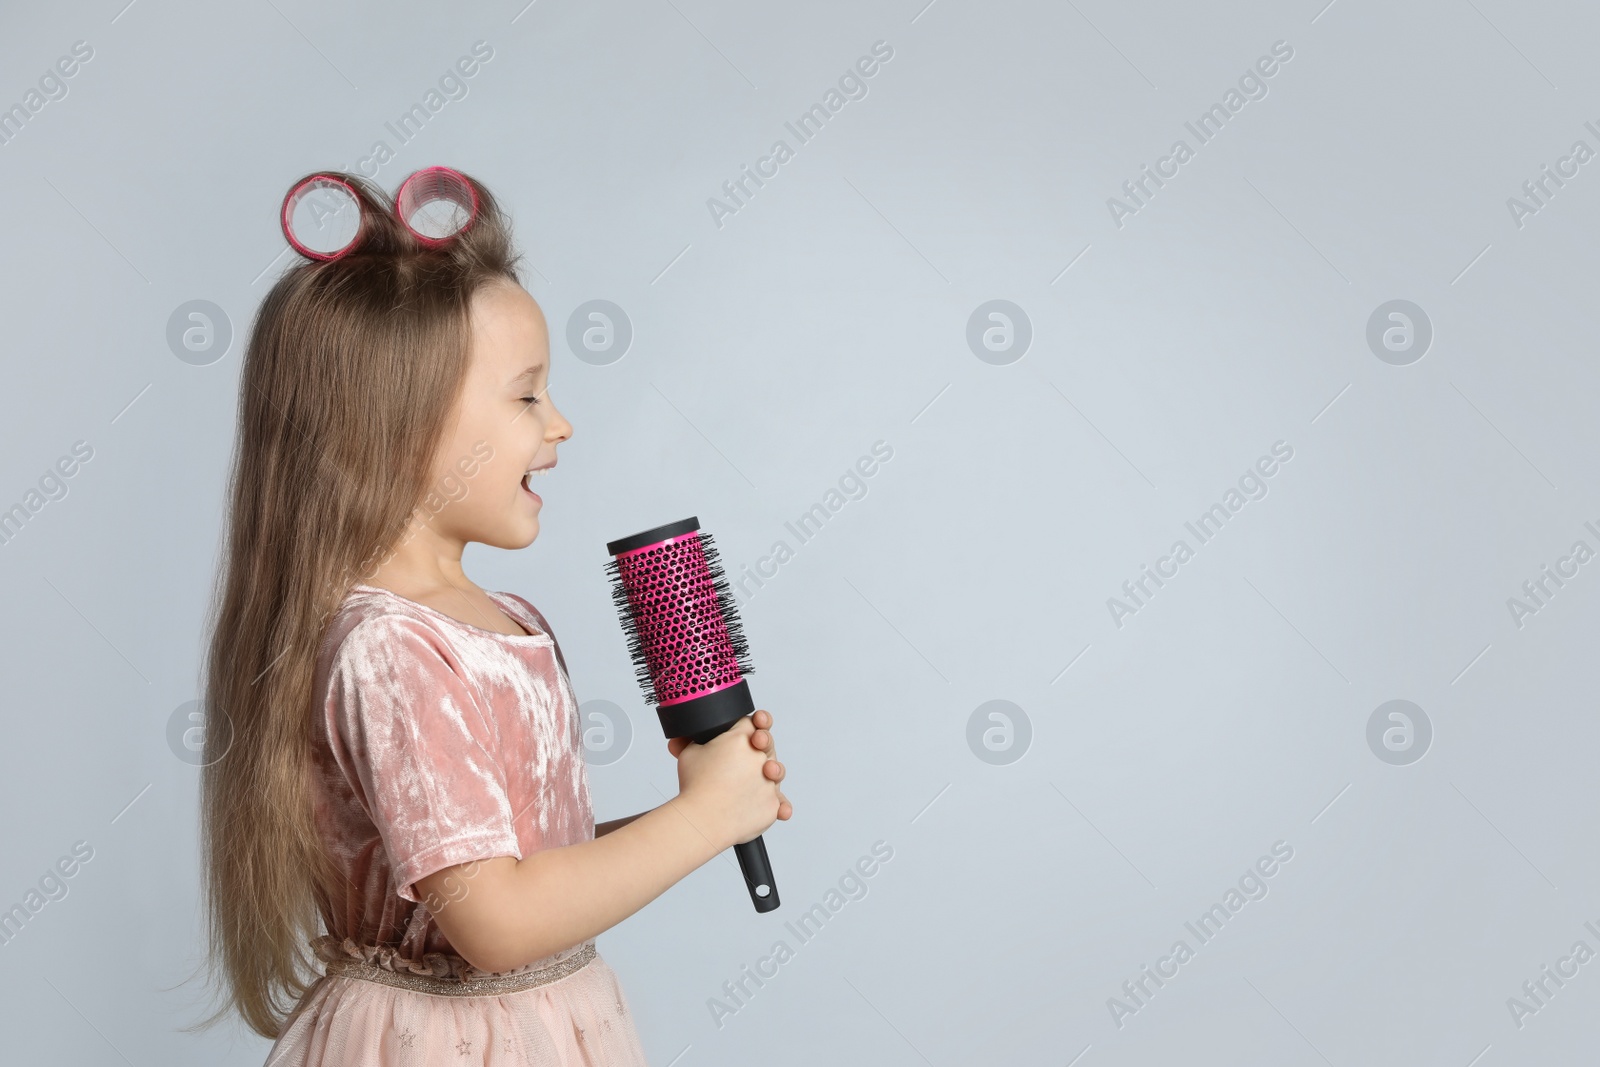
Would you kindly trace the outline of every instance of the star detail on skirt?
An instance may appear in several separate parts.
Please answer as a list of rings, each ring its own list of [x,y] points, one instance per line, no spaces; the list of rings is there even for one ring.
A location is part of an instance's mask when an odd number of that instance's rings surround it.
[[[408,1029],[398,1035],[401,1045],[408,1048],[412,1047],[416,1035]]]
[[[468,1040],[463,1038],[455,1047],[460,1055],[465,1056],[471,1053],[472,1043]]]

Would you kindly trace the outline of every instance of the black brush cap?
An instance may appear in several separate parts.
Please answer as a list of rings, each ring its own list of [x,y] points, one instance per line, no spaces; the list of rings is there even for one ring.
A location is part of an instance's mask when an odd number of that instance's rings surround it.
[[[663,525],[608,543],[607,552],[613,556],[649,545],[670,538],[694,532],[699,529],[698,517],[692,516],[685,519]]]

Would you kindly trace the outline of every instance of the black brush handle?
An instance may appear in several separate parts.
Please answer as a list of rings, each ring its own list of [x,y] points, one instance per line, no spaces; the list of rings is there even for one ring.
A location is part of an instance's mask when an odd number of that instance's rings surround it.
[[[748,887],[754,907],[758,913],[769,912],[779,907],[779,898],[770,864],[762,836],[758,836],[750,841],[735,845],[735,852]]]
[[[780,901],[771,866],[762,835],[751,840],[735,845],[734,849],[754,907],[759,914],[778,909]],[[729,729],[741,716],[736,716],[726,722],[699,731],[689,736],[693,742],[703,744]]]

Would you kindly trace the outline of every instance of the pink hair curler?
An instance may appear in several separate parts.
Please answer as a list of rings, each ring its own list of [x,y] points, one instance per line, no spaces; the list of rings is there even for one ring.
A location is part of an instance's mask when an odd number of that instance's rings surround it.
[[[424,245],[431,248],[441,247],[473,225],[478,215],[479,199],[476,189],[464,175],[450,167],[434,166],[415,172],[404,180],[395,197],[395,212],[404,226]]]
[[[281,223],[284,234],[291,246],[308,258],[324,262],[338,259],[355,247],[362,233],[362,210],[361,201],[354,188],[345,180],[330,174],[315,174],[302,179],[286,194],[281,211]]]

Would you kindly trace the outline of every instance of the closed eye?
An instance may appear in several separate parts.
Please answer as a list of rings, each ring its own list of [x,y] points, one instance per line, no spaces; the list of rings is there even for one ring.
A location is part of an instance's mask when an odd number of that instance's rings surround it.
[[[523,402],[530,404],[538,404],[543,402],[537,397],[522,397]]]

